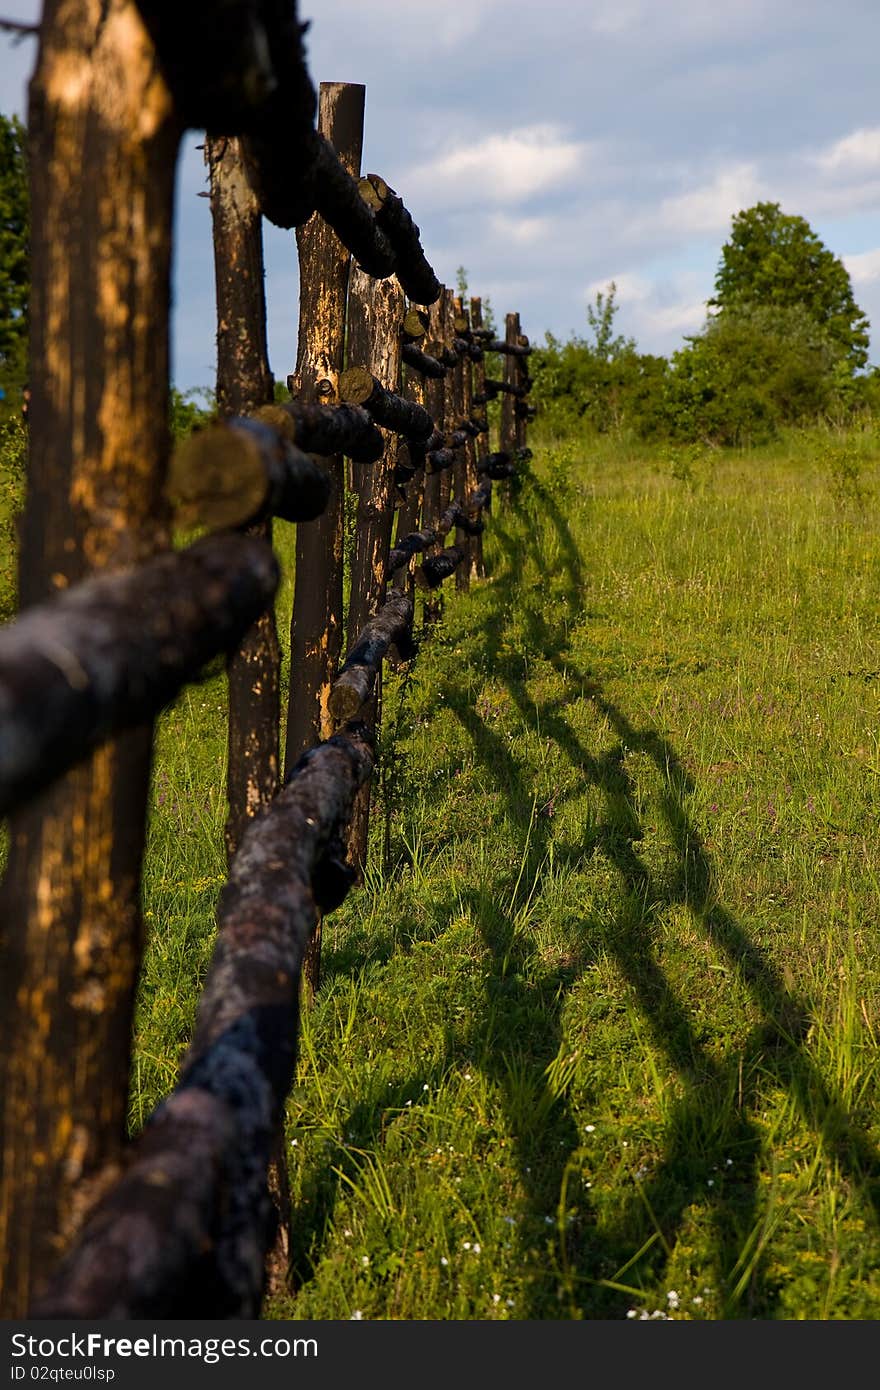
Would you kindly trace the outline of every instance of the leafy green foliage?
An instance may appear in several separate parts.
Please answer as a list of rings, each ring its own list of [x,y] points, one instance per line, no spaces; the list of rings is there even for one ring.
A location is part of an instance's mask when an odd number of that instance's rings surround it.
[[[709,304],[723,313],[740,310],[746,303],[782,309],[801,305],[840,350],[852,371],[865,366],[868,358],[868,320],[854,300],[850,278],[845,266],[821,241],[803,217],[785,214],[778,203],[762,202],[735,215],[729,241],[723,246],[715,283],[715,295]]]
[[[594,341],[575,336],[565,345],[548,332],[544,348],[535,350],[530,361],[530,371],[535,383],[531,395],[547,424],[560,432],[573,429],[603,433],[629,428],[647,439],[663,433],[663,389],[669,366],[664,358],[638,352],[634,340],[614,333],[614,320],[618,310],[615,284],[611,281],[607,293],[597,292],[595,303],[586,309]]]
[[[24,505],[27,452],[27,427],[20,416],[12,415],[0,424],[0,622],[5,622],[14,616],[17,605],[17,549],[16,520]]]
[[[216,419],[216,399],[213,391],[206,387],[192,388],[184,392],[173,386],[170,392],[170,425],[172,436],[175,443],[185,439],[193,430],[211,423]]]
[[[20,408],[20,389],[28,378],[27,354],[28,306],[30,283],[28,244],[29,230],[29,202],[25,129],[18,118],[0,115],[0,384],[5,394],[0,410],[4,415]]]
[[[814,420],[832,407],[836,397],[836,373],[841,351],[802,305],[761,305],[743,301],[708,322],[704,331],[673,356],[672,367],[666,382],[666,412],[669,434],[674,439],[700,439],[724,445],[742,445],[765,442],[774,437],[780,426]]]

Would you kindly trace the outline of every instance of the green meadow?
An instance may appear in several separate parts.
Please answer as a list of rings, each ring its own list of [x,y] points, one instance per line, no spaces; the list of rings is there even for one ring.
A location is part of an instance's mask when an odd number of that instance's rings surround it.
[[[880,1317],[880,1146],[878,1023],[880,548],[875,517],[880,478],[878,434],[814,429],[759,454],[537,438],[532,471],[507,505],[497,499],[485,538],[488,577],[465,595],[444,593],[444,612],[409,670],[387,679],[368,879],[325,924],[321,990],[303,1020],[298,1075],[287,1109],[285,1137],[294,1203],[292,1291],[271,1293],[264,1313],[277,1318],[486,1319],[872,1319]],[[130,1117],[135,1130],[173,1083],[212,948],[213,910],[224,875],[224,688],[222,673],[183,694],[160,727],[144,895],[150,937],[138,1006]],[[283,632],[292,602],[289,564],[279,602]],[[281,560],[291,555],[290,531],[278,528]]]
[[[759,453],[536,437],[532,468],[508,503],[497,497],[485,537],[488,577],[461,596],[445,585],[444,608],[410,669],[387,678],[368,879],[325,924],[322,987],[302,1023],[299,1070],[285,1116],[295,1231],[291,1288],[267,1296],[266,1316],[299,1319],[874,1319],[880,1317],[880,1135],[878,1023],[880,596],[880,438],[875,431],[811,430]],[[224,879],[225,689],[220,664],[160,721],[143,900],[149,936],[138,1002],[130,1113],[134,1133],[174,1082],[212,951],[216,899]],[[292,528],[279,525],[276,544],[286,570],[278,605],[282,634],[290,616]]]

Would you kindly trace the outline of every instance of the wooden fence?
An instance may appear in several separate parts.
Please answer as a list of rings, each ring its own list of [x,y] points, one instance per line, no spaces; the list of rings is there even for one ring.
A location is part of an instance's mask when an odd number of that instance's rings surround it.
[[[453,573],[461,589],[483,573],[481,536],[493,489],[526,454],[528,344],[512,314],[499,341],[482,324],[480,299],[465,304],[437,281],[403,201],[375,174],[360,179],[364,88],[322,83],[318,101],[306,69],[295,5],[229,0],[216,24],[213,4],[110,0],[99,19],[87,0],[45,4],[29,109],[32,182],[32,386],[28,496],[21,531],[21,617],[0,634],[0,814],[10,813],[10,861],[4,882],[0,954],[3,1176],[0,1191],[0,1275],[4,1317],[256,1316],[276,1232],[286,1206],[280,1124],[295,1065],[301,975],[318,987],[321,919],[363,874],[383,658],[411,659],[416,590],[424,590],[428,618],[440,584]],[[217,944],[179,1081],[131,1146],[125,1143],[133,999],[142,946],[140,879],[155,715],[219,652],[229,658],[228,881],[219,899]],[[198,432],[168,459],[168,323],[174,164],[185,127],[206,129],[218,310],[217,425]],[[277,404],[267,355],[261,217],[297,231],[301,281],[298,349],[288,402]],[[278,578],[272,518],[298,522],[286,746],[280,758],[280,648],[272,603]],[[358,494],[348,613],[342,609],[345,487]],[[490,452],[485,404],[501,396],[500,448]],[[183,550],[171,548],[173,527],[198,524],[207,534]],[[504,362],[503,380],[485,375],[487,352]]]

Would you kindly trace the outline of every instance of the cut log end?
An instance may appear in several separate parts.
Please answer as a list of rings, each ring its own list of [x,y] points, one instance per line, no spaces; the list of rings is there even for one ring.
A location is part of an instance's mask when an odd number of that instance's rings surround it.
[[[230,528],[243,524],[259,511],[267,495],[268,484],[257,442],[240,433],[221,426],[196,431],[172,454],[165,490],[168,499],[176,511],[178,524],[182,526],[205,525],[213,529]]]

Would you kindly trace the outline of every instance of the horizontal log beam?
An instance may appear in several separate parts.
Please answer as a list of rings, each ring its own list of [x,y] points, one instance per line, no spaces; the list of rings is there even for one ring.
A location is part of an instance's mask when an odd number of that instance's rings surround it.
[[[403,647],[408,646],[411,635],[413,616],[413,601],[402,591],[393,591],[375,616],[364,626],[331,688],[328,703],[331,715],[339,723],[355,718],[371,698],[382,662],[391,646]]]
[[[0,632],[0,816],[50,783],[109,735],[152,718],[214,655],[232,650],[271,601],[278,583],[278,567],[269,545],[259,539],[228,533],[203,539],[184,551],[162,554],[133,569],[83,581],[44,605],[34,606]]]
[[[415,371],[424,378],[439,379],[445,377],[447,368],[439,360],[428,353],[418,348],[413,344],[404,342],[401,351],[402,361],[411,369]]]
[[[483,403],[487,400],[493,400],[500,394],[504,393],[509,394],[517,398],[523,398],[527,395],[532,383],[530,379],[525,382],[515,383],[490,378],[486,378],[483,385],[483,392],[473,398],[476,403]]]
[[[315,208],[316,168],[320,151],[315,127],[316,93],[308,73],[303,42],[304,26],[299,25],[296,4],[268,4],[263,0],[194,0],[183,6],[173,0],[136,0],[183,124],[216,135],[241,136],[251,183],[267,219],[286,229],[305,222]]]
[[[410,533],[397,541],[390,552],[387,570],[389,575],[394,574],[408,564],[414,556],[427,550],[437,540],[437,533],[435,529],[428,529]]]
[[[396,259],[396,275],[406,295],[420,305],[428,306],[439,298],[442,287],[424,253],[420,240],[420,231],[400,198],[381,177],[375,174],[369,174],[358,182],[361,196],[374,215],[377,223],[393,247]]]
[[[166,493],[177,512],[178,523],[183,526],[203,525],[213,529],[241,527],[276,516],[291,522],[311,521],[325,510],[332,487],[327,473],[278,429],[259,419],[235,418],[224,424],[195,431],[175,451],[169,465]]]
[[[352,726],[306,754],[293,768],[286,785],[245,832],[219,901],[217,944],[199,1004],[195,1035],[176,1088],[156,1111],[132,1147],[125,1174],[96,1205],[31,1316],[47,1319],[257,1318],[263,1293],[265,1257],[272,1231],[266,1174],[271,1144],[278,1131],[295,1068],[301,967],[320,910],[328,911],[342,900],[354,876],[343,858],[341,838],[357,791],[372,770],[374,752],[363,731]]]
[[[339,395],[343,401],[362,406],[378,424],[394,432],[418,442],[427,440],[433,431],[435,423],[423,406],[387,390],[366,367],[352,366],[344,371],[339,380]]]
[[[527,342],[511,343],[494,338],[483,343],[484,352],[489,352],[501,354],[507,356],[525,357],[531,354],[532,349]]]
[[[352,405],[330,406],[295,399],[279,405],[262,407],[256,415],[283,430],[289,430],[291,421],[293,426],[293,442],[306,452],[326,456],[343,454],[358,463],[369,464],[379,461],[384,453],[384,440],[370,414],[360,407]],[[292,377],[288,377],[288,389],[291,389]]]
[[[415,580],[420,589],[433,590],[440,586],[446,578],[453,574],[458,565],[462,563],[465,557],[463,549],[456,546],[449,546],[433,556],[429,556],[415,572]]]
[[[501,480],[512,476],[516,470],[510,454],[504,450],[488,454],[477,460],[476,470],[478,475],[484,475],[494,480]]]
[[[479,362],[483,360],[484,352],[483,348],[478,344],[473,342],[468,338],[456,336],[453,340],[453,349],[461,360],[466,358],[473,362]]]
[[[317,210],[365,272],[374,278],[383,279],[394,273],[396,268],[395,251],[377,223],[376,219],[360,195],[358,183],[343,166],[329,142],[322,136],[318,136],[315,203]]]

